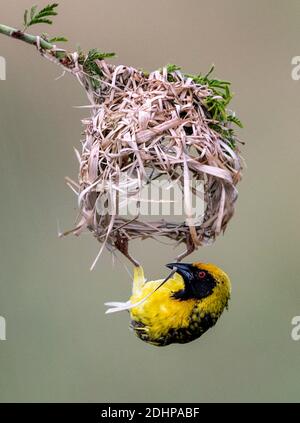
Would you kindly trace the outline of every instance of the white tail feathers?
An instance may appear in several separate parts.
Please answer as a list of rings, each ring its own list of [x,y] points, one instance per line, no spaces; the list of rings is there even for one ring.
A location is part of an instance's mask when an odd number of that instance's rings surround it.
[[[122,311],[129,310],[140,305],[148,299],[155,291],[151,292],[147,295],[141,300],[134,304],[129,301],[125,302],[108,302],[104,304],[107,306],[109,306],[113,308],[109,308],[105,313],[105,314],[109,314]]]
[[[106,302],[105,305],[112,308],[106,310],[105,314],[109,314],[122,311],[129,310],[142,304],[154,293],[161,287],[173,276],[177,269],[174,267],[170,274],[151,292],[146,295],[146,296],[136,303],[131,303],[131,301],[123,302]],[[135,267],[134,272],[133,293],[137,294],[136,293],[141,291],[146,282],[144,276],[143,267]]]
[[[125,302],[109,302],[105,303],[105,305],[111,307],[104,313],[109,314],[122,311],[129,310],[134,307],[141,304],[143,302],[147,299],[149,295],[137,303],[133,304],[129,301]],[[138,266],[134,268],[134,275],[132,293],[135,294],[140,293],[146,281],[144,276],[144,272],[142,266]]]
[[[105,314],[109,314],[121,311],[124,311],[129,309],[131,304],[130,301],[126,301],[128,302],[107,302],[106,301],[105,306],[112,307],[107,310],[106,310]]]

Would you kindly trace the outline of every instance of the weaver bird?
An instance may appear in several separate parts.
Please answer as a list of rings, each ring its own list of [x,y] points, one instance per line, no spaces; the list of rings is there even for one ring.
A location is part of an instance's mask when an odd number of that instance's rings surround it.
[[[134,267],[134,276],[132,296],[127,303],[110,302],[105,304],[112,307],[106,313],[126,310],[130,310],[131,322],[130,326],[141,340],[157,346],[164,346],[174,343],[187,343],[198,338],[215,324],[228,304],[231,288],[230,280],[226,273],[214,265],[197,262],[192,264],[180,263],[173,263],[166,265],[174,271],[164,280],[158,280],[149,282],[145,281],[143,267]]]

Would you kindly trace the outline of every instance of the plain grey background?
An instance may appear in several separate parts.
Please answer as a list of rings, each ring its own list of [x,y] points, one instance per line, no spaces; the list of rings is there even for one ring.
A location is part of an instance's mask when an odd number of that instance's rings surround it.
[[[0,55],[7,59],[7,81],[0,81],[0,191],[1,195],[0,210],[0,314],[7,319],[7,341],[0,341],[0,401],[81,401],[86,402],[197,401],[300,401],[300,343],[291,339],[291,318],[300,314],[299,252],[299,133],[300,83],[291,79],[291,58],[300,54],[300,3],[296,0],[210,0],[162,0],[144,1],[62,0],[55,24],[44,29],[54,35],[64,35],[69,38],[68,49],[73,50],[78,42],[85,49],[96,47],[104,51],[117,51],[115,62],[152,70],[168,63],[180,64],[186,72],[206,72],[213,62],[216,66],[215,76],[232,81],[235,96],[233,106],[246,126],[239,134],[246,144],[242,152],[249,166],[239,187],[240,194],[236,214],[225,233],[211,246],[194,253],[190,260],[212,261],[225,269],[231,276],[233,291],[229,309],[215,327],[199,340],[187,345],[176,345],[159,349],[141,342],[128,331],[128,314],[105,316],[103,303],[108,300],[127,300],[132,284],[120,264],[113,267],[107,251],[92,274],[89,267],[100,247],[89,234],[58,240],[57,235],[57,218],[65,230],[72,227],[76,214],[76,198],[63,182],[66,175],[76,178],[78,170],[72,146],[79,146],[82,128],[80,120],[88,113],[72,107],[88,103],[78,83],[70,75],[55,81],[61,70],[39,57],[34,48],[0,35]],[[152,241],[132,245],[134,253],[144,264],[148,277],[153,279],[166,274],[165,264],[174,259],[175,251]],[[1,6],[1,22],[17,27],[21,23],[24,9],[32,5],[30,0],[11,0]],[[41,7],[45,1],[35,1]]]

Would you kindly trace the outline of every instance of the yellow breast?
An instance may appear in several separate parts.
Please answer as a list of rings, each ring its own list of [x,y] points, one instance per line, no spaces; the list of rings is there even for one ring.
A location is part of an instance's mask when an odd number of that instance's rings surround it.
[[[152,338],[157,338],[168,332],[171,328],[176,329],[188,327],[189,323],[189,318],[196,303],[193,299],[185,301],[179,301],[172,298],[172,293],[183,289],[184,285],[182,279],[179,275],[174,275],[174,277],[164,284],[159,290],[154,293],[144,302],[140,305],[131,309],[131,317],[132,319],[141,323],[148,329],[149,335]],[[162,281],[162,280],[147,282],[142,289],[134,293],[130,299],[131,303],[136,303],[140,301],[150,293],[153,292]]]
[[[184,285],[182,277],[177,273],[155,292],[155,289],[161,284],[162,280],[153,281],[145,283],[142,268],[136,268],[132,295],[129,301],[133,304],[139,303],[150,294],[152,294],[145,301],[130,310],[131,317],[132,321],[131,326],[139,337],[148,342],[158,345],[165,345],[171,342],[187,342],[200,336],[210,327],[213,326],[227,305],[230,294],[230,283],[228,278],[220,278],[212,294],[206,298],[200,299],[189,299],[183,301],[172,297],[172,294],[183,289]],[[171,335],[172,341],[169,340]]]

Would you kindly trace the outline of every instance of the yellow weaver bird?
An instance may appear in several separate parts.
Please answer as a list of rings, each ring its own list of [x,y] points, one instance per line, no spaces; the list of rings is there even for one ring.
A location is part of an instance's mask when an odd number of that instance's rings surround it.
[[[174,343],[187,343],[198,338],[216,323],[223,311],[227,307],[230,296],[231,286],[230,280],[226,273],[213,264],[206,264],[198,262],[192,264],[180,263],[173,263],[166,265],[174,271],[164,280],[158,280],[149,282],[145,281],[143,267],[134,267],[134,276],[132,296],[127,303],[111,302],[105,304],[112,307],[105,312],[109,313],[125,310],[130,310],[131,322],[130,326],[141,340],[157,346],[164,346]]]

